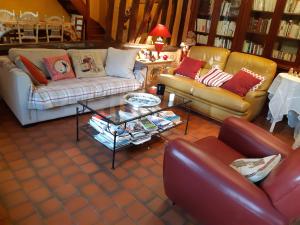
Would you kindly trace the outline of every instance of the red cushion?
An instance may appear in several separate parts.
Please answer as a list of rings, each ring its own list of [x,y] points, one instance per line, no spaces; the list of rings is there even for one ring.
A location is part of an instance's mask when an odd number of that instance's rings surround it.
[[[203,61],[194,59],[189,57],[185,57],[179,66],[174,72],[177,74],[178,74],[189,77],[193,79],[195,79],[195,77],[200,68],[202,68],[205,64],[205,62]]]
[[[249,70],[243,68],[234,75],[233,78],[228,81],[221,86],[222,88],[237,94],[243,97],[245,96],[250,89],[257,85],[261,83],[262,81],[263,80],[258,77],[255,77],[251,71],[247,71]]]
[[[36,66],[28,59],[25,57],[21,55],[20,54],[20,59],[29,72],[31,74],[29,74],[33,83],[39,85],[39,84],[43,84],[47,85],[48,84],[48,80],[46,78],[45,74]]]

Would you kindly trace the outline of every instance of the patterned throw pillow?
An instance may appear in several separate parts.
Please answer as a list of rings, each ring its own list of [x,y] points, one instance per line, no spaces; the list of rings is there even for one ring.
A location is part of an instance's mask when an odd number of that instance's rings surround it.
[[[248,179],[253,182],[257,182],[263,179],[264,178],[277,166],[281,159],[281,155],[279,154],[277,155],[272,155],[267,157],[261,158],[252,159],[248,158],[242,159],[238,159],[232,162],[230,165],[232,168]]]
[[[195,79],[196,80],[208,86],[216,87],[220,87],[224,83],[229,80],[234,76],[230,74],[225,72],[217,68],[212,68],[209,72],[202,76],[196,76]]]
[[[67,54],[64,55],[45,58],[43,59],[45,67],[46,67],[50,75],[52,80],[60,80],[64,79],[75,78],[75,75],[72,68],[69,58]]]
[[[73,50],[68,50],[68,52],[72,60],[72,61],[76,75],[77,78],[94,77],[106,76],[106,73],[103,65],[106,59],[107,51],[106,49],[82,49],[78,50],[72,49]]]
[[[35,65],[28,59],[25,57],[21,55],[17,58],[19,58],[20,64],[21,62],[26,70],[25,72],[28,73],[34,85],[38,85],[43,84],[47,85],[48,84],[48,80],[46,78],[44,73]]]
[[[225,83],[221,87],[227,90],[239,95],[243,97],[250,91],[253,91],[257,89],[263,83],[264,79],[265,78],[245,68],[243,68],[235,74],[232,79]]]

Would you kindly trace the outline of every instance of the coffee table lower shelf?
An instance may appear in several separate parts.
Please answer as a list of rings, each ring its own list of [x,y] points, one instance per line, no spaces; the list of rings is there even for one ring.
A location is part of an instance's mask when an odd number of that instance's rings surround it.
[[[99,132],[90,125],[88,123],[79,127],[81,131],[86,134],[86,135],[99,143],[107,149],[111,151],[112,151],[112,169],[115,169],[115,156],[116,152],[127,149],[136,145],[132,143],[124,144],[126,145],[116,146],[116,145],[115,141],[117,136],[115,135],[113,146],[113,148],[110,148],[104,144],[94,138],[94,136],[99,134]],[[189,118],[189,111],[188,114],[187,119],[182,121],[179,123],[169,127],[165,129],[160,129],[156,130],[159,132],[151,135],[154,136],[161,137],[160,133],[161,134],[167,131],[183,124],[186,124],[185,133],[186,135],[187,131]],[[145,142],[140,144],[141,145],[147,143],[149,143],[152,139],[152,137],[151,138],[151,139]],[[77,133],[77,137],[76,139],[78,143],[80,141],[79,136]],[[78,123],[77,126],[79,126]]]

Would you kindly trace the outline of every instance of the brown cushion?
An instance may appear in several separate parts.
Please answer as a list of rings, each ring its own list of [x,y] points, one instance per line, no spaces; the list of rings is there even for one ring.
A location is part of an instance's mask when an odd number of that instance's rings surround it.
[[[250,106],[251,105],[240,96],[229,91],[223,89],[219,87],[207,87],[204,85],[195,81],[194,82],[194,83],[192,91],[192,95],[196,97],[198,97],[204,100],[220,106],[228,109],[244,113],[245,112],[249,109]]]

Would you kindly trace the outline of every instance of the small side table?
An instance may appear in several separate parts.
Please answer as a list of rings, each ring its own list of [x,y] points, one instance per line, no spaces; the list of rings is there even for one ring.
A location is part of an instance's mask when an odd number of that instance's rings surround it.
[[[285,115],[288,115],[289,125],[296,123],[291,123],[291,120],[295,120],[300,113],[300,78],[291,75],[286,73],[280,73],[274,80],[268,91],[270,100],[269,105],[269,111],[268,116],[272,123],[270,128],[270,132],[274,132],[273,131],[277,122],[281,121]],[[296,142],[300,137],[300,133],[295,129],[295,135]],[[296,114],[297,116],[291,116]],[[293,125],[294,128],[297,125]]]
[[[167,67],[172,67],[175,61],[171,59],[167,60],[160,59],[155,61],[143,60],[136,60],[138,61],[147,67],[147,72],[146,79],[144,83],[144,88],[148,88],[149,87],[157,84],[159,74],[163,72]]]

